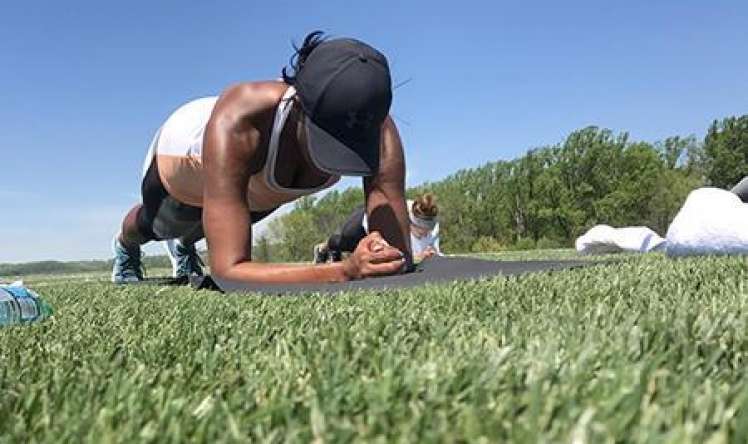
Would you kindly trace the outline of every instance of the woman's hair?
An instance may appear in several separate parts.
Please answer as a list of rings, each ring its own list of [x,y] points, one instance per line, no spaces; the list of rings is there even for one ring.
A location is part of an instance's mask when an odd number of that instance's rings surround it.
[[[318,30],[310,33],[305,37],[301,47],[297,47],[296,43],[292,44],[295,52],[291,57],[289,63],[290,66],[282,68],[282,77],[284,82],[290,85],[294,85],[296,81],[296,77],[302,68],[310,53],[318,46],[326,40],[326,38],[323,31]]]
[[[435,196],[431,193],[426,193],[419,196],[414,200],[412,207],[412,211],[415,216],[425,219],[432,219],[437,217],[438,213],[438,208]]]

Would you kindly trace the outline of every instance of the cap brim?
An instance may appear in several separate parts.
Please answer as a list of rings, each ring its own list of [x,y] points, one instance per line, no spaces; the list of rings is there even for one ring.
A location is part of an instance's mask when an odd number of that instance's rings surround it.
[[[364,140],[360,142],[357,150],[350,148],[318,126],[307,116],[305,122],[309,152],[311,158],[317,168],[330,174],[349,176],[371,176],[377,172],[379,164],[379,152],[380,136],[379,131],[375,131]],[[358,153],[371,153],[371,156],[364,157]]]

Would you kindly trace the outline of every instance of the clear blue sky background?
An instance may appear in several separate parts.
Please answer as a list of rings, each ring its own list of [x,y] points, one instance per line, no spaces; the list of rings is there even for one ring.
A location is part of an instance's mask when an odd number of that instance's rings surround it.
[[[290,41],[300,41],[307,32],[318,28],[339,36],[353,36],[368,42],[387,54],[396,81],[413,80],[396,91],[393,113],[400,118],[409,166],[409,184],[442,178],[452,172],[492,160],[516,157],[531,147],[558,142],[575,129],[592,124],[630,133],[635,140],[655,141],[675,134],[703,136],[711,119],[748,113],[748,1],[552,1],[542,2],[328,1],[216,2],[140,1],[114,2],[32,1],[3,3],[0,12],[0,262],[52,259],[108,258],[111,238],[123,213],[138,199],[140,166],[152,134],[172,110],[189,99],[218,93],[231,82],[275,78],[291,54]]]

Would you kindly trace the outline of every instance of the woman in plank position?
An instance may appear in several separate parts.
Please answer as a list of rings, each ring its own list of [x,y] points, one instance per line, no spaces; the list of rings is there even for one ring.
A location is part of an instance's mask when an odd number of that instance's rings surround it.
[[[434,196],[429,192],[412,200],[408,200],[407,205],[410,223],[410,239],[413,256],[416,262],[435,255],[442,255],[439,245],[440,240],[439,236],[438,209]],[[329,238],[326,242],[314,246],[314,263],[324,263],[330,261],[336,262],[343,260],[343,253],[350,253],[354,251],[361,240],[366,237],[369,231],[368,226],[368,219],[364,207],[360,206],[353,211],[340,230]]]
[[[411,266],[409,223],[404,194],[405,159],[397,128],[388,114],[392,99],[391,80],[386,57],[365,43],[351,39],[326,40],[319,31],[308,35],[292,60],[291,70],[283,69],[283,81],[249,82],[227,88],[221,96],[198,99],[181,106],[167,119],[154,138],[144,169],[141,202],[129,211],[114,242],[113,282],[124,283],[143,280],[140,245],[152,240],[166,240],[176,277],[203,274],[194,244],[205,236],[208,245],[211,273],[224,279],[263,283],[334,282],[398,273]],[[362,176],[365,193],[365,208],[371,232],[344,262],[319,265],[251,263],[252,225],[283,204],[334,185],[342,175]]]

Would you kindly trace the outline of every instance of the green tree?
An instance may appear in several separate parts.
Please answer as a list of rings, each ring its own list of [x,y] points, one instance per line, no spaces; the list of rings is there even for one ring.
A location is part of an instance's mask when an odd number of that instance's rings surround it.
[[[269,229],[271,237],[275,246],[273,253],[273,260],[280,261],[303,261],[310,260],[311,256],[312,246],[319,241],[319,233],[314,223],[314,218],[312,213],[306,205],[314,198],[306,198],[301,201],[308,199],[310,200],[301,203],[291,212],[280,217],[271,223]]]
[[[252,250],[252,259],[261,262],[272,262],[272,247],[271,242],[268,236],[263,234],[259,236],[256,240]]]
[[[748,174],[748,114],[740,117],[729,117],[720,121],[715,120],[710,127],[704,141],[705,172],[709,184],[723,188],[730,188]]]
[[[671,170],[687,165],[690,159],[693,159],[693,154],[699,149],[695,136],[689,136],[687,137],[673,136],[667,138],[663,141],[655,143],[655,148],[659,153],[665,167]]]

